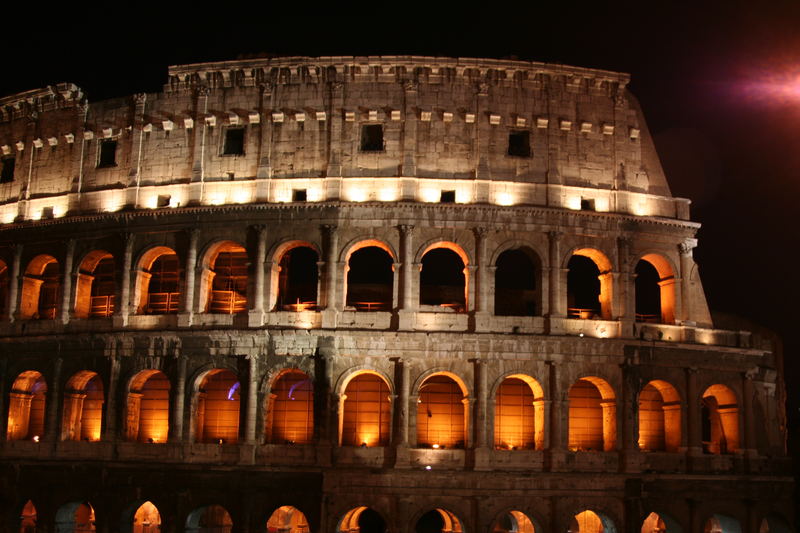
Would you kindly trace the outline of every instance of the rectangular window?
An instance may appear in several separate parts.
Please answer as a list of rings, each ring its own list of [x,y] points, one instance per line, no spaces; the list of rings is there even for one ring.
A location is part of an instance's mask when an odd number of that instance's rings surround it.
[[[2,159],[2,172],[0,175],[0,183],[7,183],[13,181],[14,177],[15,163],[15,157],[6,157]]]
[[[101,141],[99,148],[100,150],[97,168],[113,167],[116,166],[116,162],[117,140],[110,140],[106,139]]]
[[[595,200],[590,198],[583,198],[582,196],[581,201],[581,210],[595,211]]]
[[[228,128],[225,132],[225,138],[224,142],[223,155],[244,155],[244,128]]]
[[[456,194],[455,190],[442,190],[440,194],[440,203],[455,203],[456,199]]]
[[[512,131],[509,133],[508,152],[508,156],[525,157],[531,157],[530,138],[530,131]]]
[[[361,152],[378,152],[384,150],[383,126],[379,124],[370,124],[368,125],[363,125],[361,133]]]
[[[292,202],[307,202],[307,189],[293,189],[292,196]]]

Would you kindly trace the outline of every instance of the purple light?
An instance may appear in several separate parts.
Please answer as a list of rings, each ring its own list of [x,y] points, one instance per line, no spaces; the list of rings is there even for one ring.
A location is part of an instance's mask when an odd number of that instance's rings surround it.
[[[241,383],[237,381],[237,382],[232,385],[228,393],[227,399],[232,401],[233,400],[234,400],[233,396],[239,388]]]
[[[288,392],[288,398],[291,400],[295,400],[293,394],[296,388],[302,385],[310,382],[310,380],[306,379],[307,380],[300,381],[292,385],[292,386]]]

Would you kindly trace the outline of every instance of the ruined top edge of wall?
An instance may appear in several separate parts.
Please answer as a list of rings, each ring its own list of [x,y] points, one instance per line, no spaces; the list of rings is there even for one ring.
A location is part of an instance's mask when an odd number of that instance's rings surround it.
[[[84,98],[84,94],[82,89],[75,84],[66,82],[55,85],[48,86],[44,88],[34,89],[20,93],[3,97],[0,97],[0,109],[10,107],[19,110],[23,107],[27,106],[37,109],[44,109],[60,105],[79,104]]]

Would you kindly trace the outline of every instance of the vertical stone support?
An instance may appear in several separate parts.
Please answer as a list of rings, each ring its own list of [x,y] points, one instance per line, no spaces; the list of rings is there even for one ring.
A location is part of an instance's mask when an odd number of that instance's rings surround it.
[[[136,282],[131,279],[133,254],[134,239],[132,233],[124,233],[123,238],[125,243],[121,276],[120,277],[118,293],[118,304],[115,310],[115,327],[123,326],[127,325],[130,313],[131,285]]]
[[[197,259],[197,250],[199,230],[195,229],[190,229],[188,233],[189,240],[186,258],[185,269],[185,280],[183,306],[183,312],[191,317],[194,310],[196,269]]]
[[[171,421],[169,435],[169,441],[175,443],[185,442],[187,436],[184,431],[184,410],[186,391],[187,369],[188,360],[185,356],[178,355],[176,359],[177,373],[172,402],[172,406]]]
[[[17,312],[19,300],[19,288],[21,280],[20,270],[23,247],[22,244],[16,244],[13,249],[13,256],[9,276],[9,284],[7,312],[10,321],[14,321],[17,317]]]
[[[204,171],[206,141],[208,126],[206,120],[208,112],[208,100],[210,93],[210,89],[206,86],[200,86],[196,88],[195,99],[195,121],[192,154],[191,183],[189,199],[189,204],[197,204],[201,202],[203,193]]]
[[[627,237],[618,237],[617,242],[618,266],[619,276],[615,288],[615,292],[618,296],[614,298],[618,303],[616,310],[616,316],[621,322],[622,329],[621,334],[624,337],[629,337],[633,335],[633,325],[635,321],[635,286],[634,284],[635,276],[631,269],[630,262],[630,251],[632,243],[631,239]]]
[[[753,381],[754,376],[752,372],[746,372],[742,374],[742,398],[743,420],[744,428],[740,432],[744,437],[744,451],[746,456],[753,458],[758,457],[758,452],[756,440],[755,426],[754,397],[755,393]]]
[[[72,268],[74,257],[75,243],[75,239],[70,239],[67,243],[62,275],[62,284],[61,305],[59,315],[61,323],[65,324],[69,322],[71,304],[72,282],[73,278],[72,273]]]
[[[265,109],[272,109],[273,86],[270,82],[262,81],[259,85],[259,94],[258,113],[260,117],[260,122],[258,126],[258,147],[257,160],[258,164],[256,175],[258,181],[256,187],[256,202],[262,203],[269,201],[270,197],[271,163],[272,139],[273,128],[268,125],[267,118],[264,113]],[[269,99],[269,103],[265,101]]]
[[[553,231],[547,232],[549,244],[549,316],[552,318],[561,318],[566,317],[566,275],[562,276],[561,261],[561,248],[560,244],[563,236],[563,232]]]
[[[105,392],[106,397],[104,403],[105,409],[103,414],[104,418],[103,424],[102,439],[105,441],[112,441],[116,440],[118,434],[117,427],[117,422],[118,418],[117,414],[117,388],[119,384],[120,364],[119,359],[116,354],[109,361],[108,389]]]
[[[400,299],[399,290],[401,283],[400,278],[402,274],[401,273],[402,263],[398,262],[393,262],[391,267],[392,269],[392,293],[391,310],[398,310],[400,307]]]
[[[342,177],[342,171],[343,125],[344,85],[342,82],[333,80],[329,84],[329,106],[328,111],[329,143],[327,177]],[[326,194],[328,199],[340,198],[340,191],[338,189],[334,191],[328,190]],[[341,180],[333,180],[338,182],[339,187],[341,184]]]
[[[397,446],[402,446],[407,447],[409,440],[409,412],[411,408],[409,403],[410,393],[410,366],[408,361],[405,361],[400,358],[392,358],[395,366],[395,373],[397,396],[397,400],[395,404],[396,427],[395,434],[395,442]]]
[[[401,139],[402,161],[402,165],[400,175],[409,177],[416,176],[417,171],[415,158],[417,147],[417,130],[419,122],[416,115],[418,106],[418,83],[414,80],[405,80],[403,83],[404,95],[404,107],[403,111],[405,119],[403,123],[403,131]],[[404,197],[403,200],[412,200],[413,198]]]
[[[479,268],[475,265],[467,265],[463,271],[466,285],[465,290],[465,298],[467,310],[469,313],[475,312],[476,294],[476,274]]]
[[[257,232],[257,244],[256,255],[254,263],[254,288],[253,307],[249,314],[249,324],[251,327],[263,325],[265,309],[265,301],[271,301],[271,294],[269,299],[266,298],[267,287],[265,270],[265,266],[267,242],[267,229],[265,225],[257,225],[252,228]]]
[[[138,207],[139,203],[139,192],[141,176],[141,164],[143,152],[144,127],[144,117],[147,99],[147,93],[138,93],[133,96],[134,109],[133,112],[133,133],[131,136],[131,166],[129,171],[126,194],[126,204]]]
[[[488,375],[486,361],[481,359],[474,359],[474,382],[473,386],[476,394],[474,423],[474,438],[473,445],[475,449],[475,470],[490,470],[490,451],[487,443],[488,425],[488,411],[487,407],[488,399]],[[469,404],[465,402],[465,409]]]
[[[314,405],[315,417],[314,431],[317,444],[317,464],[327,466],[331,464],[331,451],[338,441],[338,404],[335,391],[332,390],[333,384],[333,360],[337,354],[334,337],[321,337],[319,341],[315,364],[315,385],[314,389],[315,399]]]
[[[338,282],[337,277],[337,272],[339,264],[337,261],[338,243],[338,237],[337,226],[333,224],[325,224],[321,226],[323,235],[325,262],[325,279],[320,296],[320,300],[322,304],[323,312],[323,327],[335,327],[337,312],[341,310],[341,304],[337,289]]]
[[[690,367],[686,369],[687,391],[687,426],[688,430],[687,451],[690,456],[697,456],[702,455],[702,434],[701,407],[697,379],[698,369]]]
[[[621,448],[627,459],[634,455],[637,450],[638,436],[638,426],[636,414],[638,410],[636,402],[637,388],[636,378],[633,366],[627,361],[620,365],[621,378],[621,385],[620,398],[617,406],[620,436],[617,440],[618,444],[617,449]]]
[[[58,422],[58,414],[60,411],[63,400],[61,392],[61,373],[63,362],[62,357],[57,357],[53,364],[53,372],[49,382],[46,401],[46,419],[44,440],[56,443],[60,438],[61,433],[60,430],[61,426]]]
[[[416,304],[414,287],[415,281],[415,270],[413,248],[413,233],[415,229],[413,225],[402,224],[398,226],[400,238],[401,273],[400,280],[400,310],[399,329],[404,330],[408,330],[413,329],[413,320],[412,316],[417,307]]]
[[[258,411],[258,356],[254,354],[247,355],[248,365],[248,382],[246,411],[245,428],[245,444],[256,444],[256,434]]]
[[[568,440],[568,427],[569,405],[560,389],[559,380],[559,370],[556,361],[547,361],[549,390],[551,398],[550,409],[546,414],[549,424],[545,429],[549,453],[546,457],[546,469],[557,471],[563,458]]]
[[[489,302],[490,298],[489,289],[489,272],[486,255],[486,239],[487,229],[483,227],[474,227],[473,231],[475,242],[475,255],[476,273],[474,283],[475,303],[474,308],[477,313],[485,314],[489,312]]]
[[[691,287],[690,278],[694,262],[692,252],[697,243],[697,239],[687,239],[679,244],[680,260],[680,301],[676,303],[676,319],[682,322],[692,321],[693,313],[691,302]],[[680,314],[677,313],[680,308]]]

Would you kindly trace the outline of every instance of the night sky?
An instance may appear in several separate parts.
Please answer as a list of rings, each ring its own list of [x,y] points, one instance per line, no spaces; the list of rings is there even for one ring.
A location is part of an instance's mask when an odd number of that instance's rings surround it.
[[[639,98],[674,195],[692,199],[692,219],[702,223],[696,254],[711,309],[737,314],[774,330],[784,336],[791,412],[798,415],[800,364],[794,362],[800,341],[793,338],[800,318],[799,239],[795,224],[800,198],[800,1],[739,2],[718,0],[693,4],[678,2],[617,2],[607,5],[572,3],[558,12],[537,3],[522,8],[510,3],[486,4],[477,9],[460,2],[457,8],[415,9],[412,3],[376,4],[360,12],[324,11],[303,3],[298,11],[265,11],[230,3],[209,12],[195,4],[191,10],[165,9],[141,13],[148,5],[130,3],[105,20],[109,5],[53,8],[14,5],[4,16],[0,41],[3,56],[0,94],[4,95],[69,80],[81,86],[92,100],[162,89],[168,65],[229,59],[257,54],[296,55],[385,55],[408,54],[445,56],[513,58],[631,72],[631,90]]]

